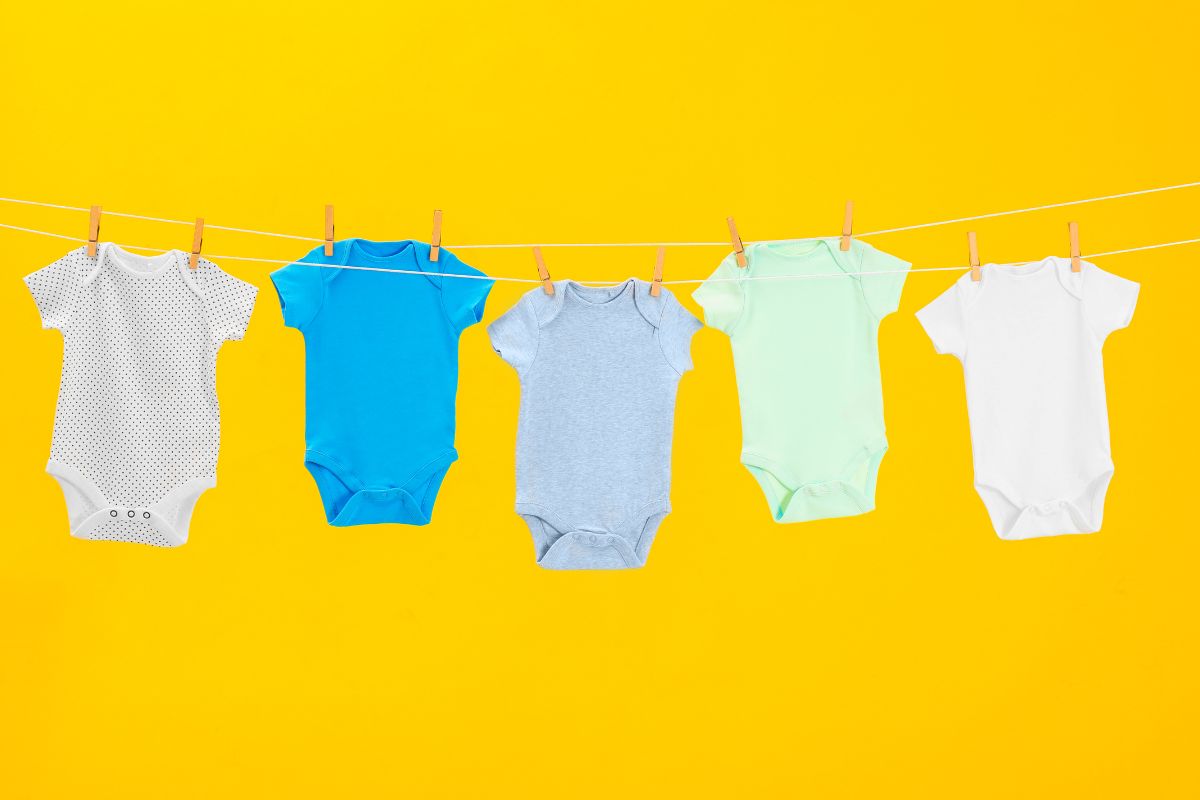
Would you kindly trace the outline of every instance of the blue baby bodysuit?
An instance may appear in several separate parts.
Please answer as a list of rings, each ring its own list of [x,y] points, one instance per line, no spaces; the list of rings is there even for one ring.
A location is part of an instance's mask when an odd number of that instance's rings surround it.
[[[683,373],[691,369],[690,340],[701,324],[665,287],[654,297],[649,283],[632,278],[614,286],[592,287],[569,281],[556,281],[554,295],[546,295],[540,287],[527,293],[517,304],[488,327],[493,349],[518,372],[521,388],[516,457],[517,510],[533,535],[538,565],[551,569],[619,569],[643,567],[659,526],[669,511],[671,448],[677,387]]]
[[[270,275],[281,302],[285,324],[303,332],[306,351],[306,464],[317,485],[329,524],[339,526],[379,523],[428,524],[440,484],[457,455],[454,446],[459,334],[480,320],[493,282],[442,247],[438,262],[429,261],[430,245],[412,241],[382,242],[354,239],[335,243],[333,256],[324,256],[322,247]],[[444,277],[428,273],[450,273],[470,278]],[[343,265],[368,269],[342,269]]]

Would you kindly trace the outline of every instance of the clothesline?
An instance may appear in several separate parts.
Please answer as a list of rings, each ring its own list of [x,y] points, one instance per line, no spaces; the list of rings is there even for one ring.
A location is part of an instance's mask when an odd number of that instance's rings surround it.
[[[684,285],[720,282],[788,280],[801,280],[871,275],[904,274],[922,272],[966,271],[970,269],[969,265],[956,266],[912,268],[914,269],[783,275],[752,276],[725,278],[678,279],[661,281],[663,285]],[[336,268],[360,271],[372,271],[405,274],[533,284],[541,284],[541,279],[497,276],[481,276],[456,273],[431,272],[350,265],[329,265],[312,262],[311,266]],[[1085,260],[1141,251],[1192,244],[1200,244],[1200,238],[1159,243],[1080,256]],[[233,256],[213,255],[205,257],[214,260],[237,260],[286,265],[296,263],[304,265],[308,262]],[[992,264],[996,266],[1023,266],[1037,261],[1017,261]],[[608,284],[612,281],[575,281],[586,284]]]
[[[405,274],[478,280],[532,284],[541,284],[541,279],[396,269],[353,265],[342,265],[230,255],[204,254],[206,259],[214,261],[239,261],[285,265],[296,264],[356,271],[384,272],[392,274]],[[959,266],[915,268],[906,270],[890,270],[787,275],[751,276],[728,278],[680,279],[662,281],[663,285],[683,285],[710,282],[744,281],[800,280],[872,275],[902,274],[929,272],[964,271],[971,269],[966,265]],[[1200,243],[1200,238],[1194,238],[1081,255],[1085,260],[1117,255]],[[85,244],[85,239],[2,223],[0,228],[51,237]],[[165,253],[172,250],[121,245],[126,249]],[[997,262],[993,266],[1023,266],[1037,261]],[[576,281],[586,284],[610,282],[596,281]]]
[[[864,232],[855,232],[854,237],[860,238],[908,231],[1091,203],[1191,188],[1200,187],[1200,180],[1185,183],[1034,206]],[[551,248],[583,247],[588,248],[615,247],[727,247],[731,242],[724,241],[670,242],[554,243],[443,244],[449,249],[525,249],[534,247]],[[325,242],[322,238],[220,225],[206,224],[204,228],[209,229],[319,243]],[[104,215],[192,227],[195,221],[166,218],[105,210]],[[1,202],[88,213],[90,208],[14,198],[0,197]],[[797,239],[747,240],[746,243],[787,243]],[[152,248],[135,248],[147,250]]]
[[[912,230],[1150,194],[1200,186],[1200,181],[1192,182],[1022,208],[858,233],[854,234],[856,238]],[[847,276],[880,275],[916,272],[967,271],[970,266],[958,266],[917,268],[909,270],[867,271],[823,274],[806,274],[697,279],[677,279],[662,281],[664,285],[700,284],[709,281],[805,280]],[[731,246],[730,241],[716,242],[671,242],[507,244],[443,245],[449,249],[491,249],[547,247],[636,247]],[[541,283],[540,279],[499,276],[466,275],[459,273],[430,272],[346,264],[342,265],[312,263],[314,266],[360,271],[371,271],[529,284]],[[1200,238],[1153,244],[1089,254],[1081,257],[1092,259],[1128,253],[1199,243]],[[324,242],[323,239],[227,226],[207,225],[211,229],[313,242]],[[231,255],[204,254],[206,258],[216,261],[238,261],[284,265],[309,262]],[[0,228],[87,244],[86,239],[0,222]],[[88,213],[88,208],[20,199],[0,197],[0,202],[4,202]],[[183,220],[109,211],[108,215],[171,224],[193,225]],[[805,240],[799,239],[758,240],[750,243],[784,243],[822,239],[831,240],[839,237],[816,237]],[[164,254],[172,250],[139,246],[123,246],[127,249]],[[997,264],[1001,266],[1018,266],[1035,262],[1021,261]],[[601,283],[594,280],[580,283]]]

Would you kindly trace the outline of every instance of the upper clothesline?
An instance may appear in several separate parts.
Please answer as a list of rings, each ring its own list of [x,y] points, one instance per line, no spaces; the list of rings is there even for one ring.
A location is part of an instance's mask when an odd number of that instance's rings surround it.
[[[853,233],[855,239],[1092,203],[1198,187],[1200,181],[1184,183],[1099,196],[870,231]],[[440,245],[449,250],[492,249],[639,247],[731,247],[731,241],[696,242],[532,243],[517,243]],[[370,271],[531,284],[543,283],[540,279],[502,276],[481,276],[351,265],[313,264],[325,268]],[[867,275],[891,274],[897,272],[889,270],[830,274],[809,274],[663,280],[662,285],[700,284],[712,280],[798,280]],[[1200,243],[1200,237],[1080,255],[1090,259],[1155,249]],[[236,227],[205,224],[208,229],[318,243],[324,243],[326,239]],[[233,255],[203,254],[208,260],[227,260],[285,265],[305,262],[294,259],[285,260]],[[88,208],[14,198],[0,197],[1,202],[89,213]],[[194,222],[123,212],[105,211],[105,215],[161,223],[193,226]],[[87,239],[3,223],[0,228],[88,244]],[[746,240],[745,245],[838,239],[834,236],[756,240]],[[904,272],[967,271],[971,266],[956,266],[915,268]],[[170,252],[176,248],[163,249],[124,244],[127,249],[158,253]],[[1032,261],[995,263],[1001,266],[1019,266]],[[594,281],[577,281],[577,283],[603,283]]]

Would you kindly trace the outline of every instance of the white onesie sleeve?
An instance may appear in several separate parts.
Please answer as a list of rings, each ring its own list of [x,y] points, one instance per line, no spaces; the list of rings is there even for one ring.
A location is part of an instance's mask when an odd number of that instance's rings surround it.
[[[87,257],[85,248],[78,248],[52,263],[26,276],[24,280],[38,308],[43,329],[63,330],[75,306],[79,289],[91,265],[95,264],[95,259]]]
[[[1089,263],[1085,263],[1085,271],[1083,285],[1083,304],[1085,315],[1096,334],[1103,339],[1114,331],[1127,327],[1131,322],[1140,289],[1139,284],[1109,273]]]
[[[214,342],[220,342],[243,339],[258,291],[256,286],[232,276],[210,262],[200,261],[199,280],[204,296],[205,311]]]
[[[960,282],[955,281],[945,292],[915,314],[933,343],[936,351],[940,354],[952,354],[962,361],[965,356],[966,336],[960,288]]]

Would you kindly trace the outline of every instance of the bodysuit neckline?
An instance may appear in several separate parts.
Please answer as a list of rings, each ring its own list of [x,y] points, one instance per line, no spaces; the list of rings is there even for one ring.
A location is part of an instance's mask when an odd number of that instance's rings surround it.
[[[622,282],[608,286],[588,286],[569,280],[563,282],[564,293],[579,306],[595,309],[618,308],[622,306],[627,298],[632,297],[636,282],[632,277]],[[596,300],[586,299],[589,294],[598,296],[603,299]]]
[[[346,265],[352,266],[361,265],[369,265],[390,266],[398,270],[418,271],[415,243],[411,240],[390,241],[382,242],[356,238],[351,240],[346,252]]]
[[[180,264],[181,250],[171,250],[155,256],[141,256],[127,251],[114,243],[107,242],[102,244],[98,260],[98,268],[110,265],[121,272],[139,278],[154,278],[170,272],[173,267],[177,268]],[[160,258],[163,263],[153,269],[141,270],[130,267],[128,261],[150,263]]]

